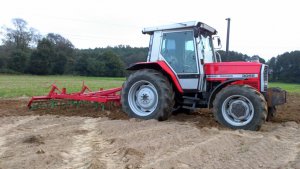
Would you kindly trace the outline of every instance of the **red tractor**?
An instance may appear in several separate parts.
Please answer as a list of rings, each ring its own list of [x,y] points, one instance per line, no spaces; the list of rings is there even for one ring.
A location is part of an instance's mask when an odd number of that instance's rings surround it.
[[[47,96],[33,96],[27,107],[30,107],[34,101],[48,100],[59,100],[63,99],[79,101],[87,101],[99,103],[116,102],[118,105],[121,101],[123,111],[131,117],[145,119],[149,119],[166,120],[174,111],[183,112],[189,112],[199,108],[212,108],[216,120],[223,125],[235,129],[259,130],[264,121],[273,117],[276,111],[275,106],[286,103],[286,92],[278,88],[268,88],[268,66],[257,62],[222,62],[220,57],[213,46],[214,42],[219,46],[220,42],[215,29],[201,22],[186,22],[170,25],[147,28],[143,30],[143,34],[150,34],[150,40],[147,61],[134,64],[128,68],[132,73],[127,79],[122,88],[117,88],[92,92],[84,85],[80,92],[68,94],[64,87],[61,91],[54,85]],[[116,94],[121,90],[121,95]]]
[[[220,62],[221,58],[216,52],[213,45],[214,38],[217,33],[215,29],[201,22],[185,22],[171,25],[147,28],[143,29],[143,33],[150,35],[149,51],[147,61],[134,64],[127,69],[134,71],[127,79],[123,86],[121,94],[121,102],[123,110],[131,117],[145,119],[151,119],[166,120],[171,115],[173,111],[183,111],[187,112],[195,110],[197,108],[212,108],[216,120],[223,125],[235,129],[258,130],[266,119],[275,115],[275,105],[286,103],[286,92],[277,88],[268,89],[268,66],[257,62]],[[221,42],[215,37],[219,46]]]

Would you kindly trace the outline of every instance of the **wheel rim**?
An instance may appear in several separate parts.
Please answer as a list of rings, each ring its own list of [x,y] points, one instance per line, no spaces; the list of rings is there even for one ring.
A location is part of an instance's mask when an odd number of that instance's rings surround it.
[[[153,84],[148,81],[142,80],[133,84],[130,89],[128,95],[128,99],[129,105],[132,111],[136,114],[140,116],[147,116],[151,114],[156,108],[158,103],[158,94],[156,89]]]
[[[222,114],[226,122],[227,122],[231,125],[236,126],[243,126],[247,124],[253,119],[254,113],[254,108],[252,103],[247,97],[240,95],[232,95],[225,100],[222,105]]]

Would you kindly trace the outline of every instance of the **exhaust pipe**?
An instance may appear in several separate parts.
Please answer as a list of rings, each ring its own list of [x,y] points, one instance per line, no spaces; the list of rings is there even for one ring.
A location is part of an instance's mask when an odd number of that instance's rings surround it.
[[[229,43],[230,29],[230,21],[231,19],[230,18],[226,18],[227,22],[227,32],[226,47],[226,54],[228,57],[229,53],[228,55],[229,49]]]

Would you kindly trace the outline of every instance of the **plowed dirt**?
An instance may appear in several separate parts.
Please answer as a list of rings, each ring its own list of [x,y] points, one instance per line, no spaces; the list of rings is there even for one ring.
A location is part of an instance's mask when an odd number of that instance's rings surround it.
[[[0,100],[0,169],[13,168],[105,168],[181,168],[277,168],[300,168],[300,95],[294,94],[288,96],[288,103],[278,108],[278,116],[271,122],[266,122],[260,131],[256,132],[240,130],[232,130],[224,128],[214,121],[212,114],[209,110],[203,109],[190,115],[180,114],[173,116],[168,121],[160,122],[153,120],[144,121],[135,119],[130,119],[119,109],[115,109],[102,111],[96,110],[92,107],[55,108],[46,110],[28,110],[26,106],[29,98],[22,98],[10,100]]]

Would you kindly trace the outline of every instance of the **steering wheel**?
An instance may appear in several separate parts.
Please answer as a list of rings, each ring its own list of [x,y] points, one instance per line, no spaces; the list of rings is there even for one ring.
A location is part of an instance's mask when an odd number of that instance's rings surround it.
[[[186,56],[185,56],[184,71],[185,72],[191,73],[196,71],[194,70],[192,65],[196,63],[193,62],[196,62],[195,55],[195,53],[193,52],[188,52]]]
[[[170,55],[166,57],[165,58],[169,64],[173,67],[179,66],[178,65],[178,60],[174,55]]]

